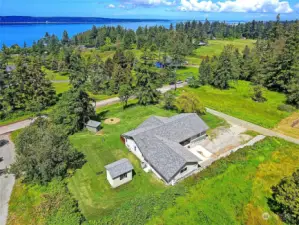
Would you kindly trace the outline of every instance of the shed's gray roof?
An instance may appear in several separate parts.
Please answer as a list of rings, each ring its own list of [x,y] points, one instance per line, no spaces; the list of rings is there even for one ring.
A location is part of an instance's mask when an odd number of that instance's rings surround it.
[[[117,161],[107,165],[105,167],[109,172],[112,178],[113,179],[125,173],[129,172],[133,170],[133,167],[129,160],[125,158],[124,158]]]
[[[161,117],[151,117],[145,121],[136,129],[123,134],[123,136],[133,138],[142,153],[144,157],[151,166],[168,182],[188,163],[201,161],[198,158],[179,143],[200,133],[206,131],[208,127],[196,113],[184,113],[169,118]]]
[[[86,124],[86,126],[97,128],[98,127],[101,125],[101,122],[95,121],[93,120],[89,120]]]

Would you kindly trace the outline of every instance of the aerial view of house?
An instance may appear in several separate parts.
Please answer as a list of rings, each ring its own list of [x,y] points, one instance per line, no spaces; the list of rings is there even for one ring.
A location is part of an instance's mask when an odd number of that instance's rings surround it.
[[[37,0],[7,0],[0,3],[0,225],[167,225],[278,224],[299,225],[299,0],[118,0]]]
[[[147,172],[152,171],[158,178],[162,179],[165,183],[174,185],[176,182],[185,178],[197,171],[200,166],[202,159],[198,156],[198,152],[193,151],[199,141],[205,138],[208,127],[202,119],[196,113],[184,113],[168,118],[164,117],[152,116],[135,129],[122,135],[123,140],[128,149],[140,159],[143,169]]]

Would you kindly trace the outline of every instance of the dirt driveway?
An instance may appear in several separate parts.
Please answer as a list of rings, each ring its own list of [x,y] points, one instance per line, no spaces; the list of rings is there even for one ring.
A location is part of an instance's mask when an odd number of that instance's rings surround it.
[[[14,175],[10,174],[8,175],[0,175],[0,223],[1,225],[6,224],[7,217],[8,213],[8,205],[11,193],[15,182],[15,178]],[[14,149],[14,144],[9,140],[9,136],[7,135],[0,135],[0,141],[4,139],[3,144],[0,145],[0,157],[3,157],[3,161],[0,162],[0,170],[4,169],[14,162],[14,156],[15,158]]]

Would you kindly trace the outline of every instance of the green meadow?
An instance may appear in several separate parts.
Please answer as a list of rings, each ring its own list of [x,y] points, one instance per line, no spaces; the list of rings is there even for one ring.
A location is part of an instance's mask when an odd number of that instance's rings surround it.
[[[268,200],[271,196],[271,187],[279,182],[283,177],[291,175],[299,166],[298,162],[299,158],[299,150],[298,145],[288,143],[280,139],[272,138],[267,138],[253,146],[242,149],[226,158],[220,160],[216,162],[206,170],[193,177],[193,181],[194,185],[190,187],[186,195],[176,199],[174,204],[148,223],[152,225],[157,224],[170,225],[194,225],[198,224],[207,225],[216,224],[251,224],[272,225],[283,224],[279,217],[271,211],[267,203]],[[263,219],[264,214],[268,215],[268,220]]]
[[[203,58],[207,56],[211,57],[214,56],[219,56],[226,45],[233,45],[237,48],[238,48],[241,53],[243,49],[244,49],[247,44],[250,48],[253,47],[256,40],[246,39],[245,40],[241,39],[233,39],[231,40],[210,40],[208,41],[208,45],[206,46],[201,47],[194,50],[192,55],[191,56],[187,56],[186,59],[190,65],[197,65],[199,66]]]
[[[268,128],[273,128],[283,119],[289,116],[290,113],[278,110],[277,108],[280,104],[284,104],[286,100],[285,95],[280,93],[275,92],[264,89],[263,93],[267,101],[261,103],[253,101],[251,98],[253,92],[252,87],[250,83],[245,81],[239,81],[235,83],[231,83],[231,88],[227,90],[222,90],[214,88],[210,86],[203,86],[199,88],[195,89],[187,87],[181,89],[177,89],[178,93],[186,92],[190,92],[198,95],[205,106],[225,113],[243,120]]]

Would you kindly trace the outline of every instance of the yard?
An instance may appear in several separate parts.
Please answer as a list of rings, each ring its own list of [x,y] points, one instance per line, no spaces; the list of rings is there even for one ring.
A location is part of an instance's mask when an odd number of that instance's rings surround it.
[[[247,44],[251,49],[256,41],[254,40],[249,39],[245,40],[241,39],[234,39],[232,40],[209,40],[208,45],[206,46],[201,47],[194,50],[192,55],[186,58],[189,64],[198,65],[201,63],[203,57],[207,56],[211,57],[215,55],[215,56],[219,56],[226,45],[233,45],[237,48],[238,48],[241,54],[242,51],[245,47]]]
[[[271,197],[271,187],[276,184],[285,176],[291,175],[299,166],[298,162],[299,158],[299,154],[298,145],[291,144],[282,140],[274,138],[267,138],[267,139],[254,145],[253,147],[247,147],[235,153],[228,157],[218,161],[210,167],[192,179],[199,181],[194,186],[190,187],[187,195],[177,198],[175,204],[163,212],[148,224],[175,224],[180,225],[189,224],[249,224],[251,225],[258,224],[270,225],[283,224],[276,214],[271,211],[267,203],[268,198]],[[265,220],[262,215],[269,215],[269,218]]]
[[[277,108],[279,105],[284,103],[286,99],[284,94],[279,93],[266,90],[264,90],[264,95],[268,101],[261,103],[255,102],[251,99],[252,91],[252,87],[249,82],[243,81],[239,81],[236,83],[232,83],[232,87],[227,90],[221,90],[214,88],[210,86],[203,86],[199,88],[195,89],[186,87],[187,88],[179,89],[176,92],[181,93],[185,91],[194,93],[199,96],[204,105],[211,108],[250,122],[260,125],[267,128],[273,128],[283,119],[289,116],[290,113],[278,110]]]
[[[121,103],[101,108],[98,112],[99,119],[114,117],[120,118],[120,123],[113,125],[104,125],[102,136],[98,136],[87,131],[83,131],[70,137],[72,144],[86,155],[87,162],[81,169],[76,171],[71,178],[67,179],[68,187],[71,193],[79,203],[79,207],[87,220],[86,224],[143,224],[147,221],[151,224],[199,224],[227,224],[281,224],[280,218],[271,212],[267,204],[267,199],[271,194],[271,186],[279,182],[281,178],[292,173],[298,166],[299,155],[298,146],[275,138],[269,138],[253,146],[242,149],[226,158],[220,160],[216,162],[206,170],[181,182],[173,187],[167,187],[152,175],[146,173],[141,169],[139,160],[127,150],[120,140],[120,134],[134,128],[151,115],[170,116],[176,113],[164,110],[158,106],[141,106],[133,105],[123,111]],[[27,186],[17,182],[11,198],[9,213],[9,225],[27,223],[43,224],[52,217],[42,208],[56,202],[50,187],[44,187],[36,185]],[[111,188],[106,178],[104,165],[125,157],[132,162],[136,174],[131,182],[115,189]],[[224,121],[207,113],[203,118],[212,129],[222,125],[227,125]],[[270,218],[267,222],[261,218],[264,212],[270,213]],[[18,132],[13,133],[14,140]],[[40,217],[41,209],[44,214]],[[64,210],[70,210],[67,206]],[[98,221],[94,223],[89,220]],[[29,214],[34,216],[28,217]]]
[[[87,219],[98,219],[102,216],[111,213],[117,206],[134,198],[143,197],[147,195],[164,191],[167,187],[160,181],[155,178],[152,174],[148,174],[143,171],[140,166],[140,162],[132,153],[131,155],[120,140],[120,135],[125,132],[134,128],[151,115],[170,116],[174,114],[174,112],[167,111],[157,106],[133,106],[123,111],[121,104],[117,104],[103,108],[99,111],[99,115],[103,118],[116,117],[121,119],[120,123],[115,125],[104,125],[104,135],[100,136],[84,131],[71,136],[71,143],[86,155],[87,162],[82,169],[78,170],[70,180],[68,186],[71,192],[79,202],[80,208]],[[132,162],[136,174],[131,182],[114,190],[110,186],[106,178],[104,166],[112,162],[125,157]],[[212,128],[223,125],[223,121],[209,114],[202,117]]]

